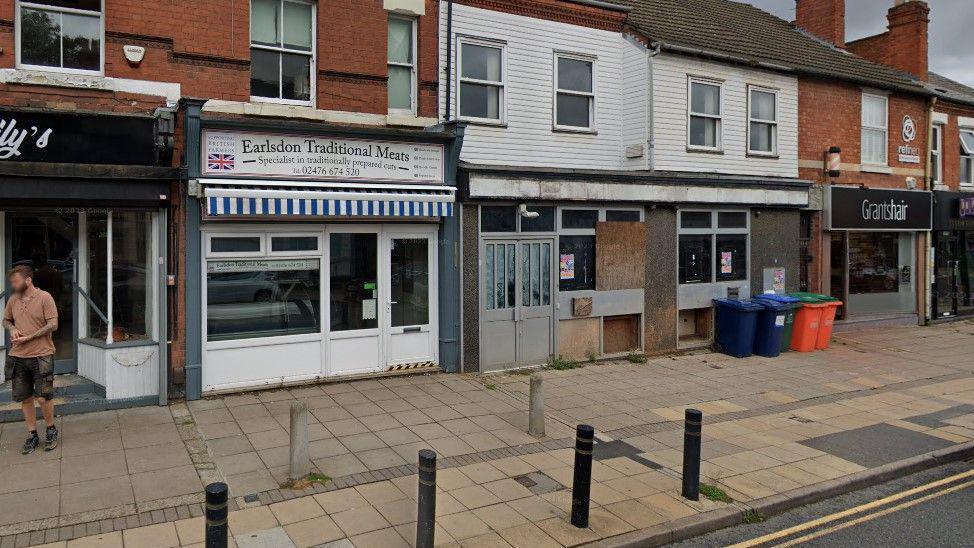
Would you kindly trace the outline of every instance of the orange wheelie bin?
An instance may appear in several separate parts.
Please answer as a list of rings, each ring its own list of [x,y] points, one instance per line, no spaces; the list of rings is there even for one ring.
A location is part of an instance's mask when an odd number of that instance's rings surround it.
[[[816,345],[816,349],[828,349],[833,331],[834,322],[838,308],[843,304],[840,300],[824,295],[819,295],[821,302],[828,307],[822,311],[822,320],[820,324]]]
[[[794,322],[793,333],[790,348],[795,351],[802,352],[811,352],[816,349],[824,312],[829,308],[829,304],[821,302],[816,298],[806,295],[790,294],[801,302],[802,307],[797,311]]]

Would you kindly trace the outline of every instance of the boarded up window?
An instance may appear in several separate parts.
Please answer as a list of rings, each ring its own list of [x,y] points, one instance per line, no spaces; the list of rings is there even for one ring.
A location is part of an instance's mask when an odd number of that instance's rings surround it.
[[[603,318],[603,350],[605,354],[614,354],[631,351],[639,350],[640,346],[639,335],[639,315],[625,315],[623,316],[607,316]]]
[[[643,289],[645,286],[647,236],[645,223],[640,222],[599,222],[596,226],[596,269],[597,273],[596,290]]]

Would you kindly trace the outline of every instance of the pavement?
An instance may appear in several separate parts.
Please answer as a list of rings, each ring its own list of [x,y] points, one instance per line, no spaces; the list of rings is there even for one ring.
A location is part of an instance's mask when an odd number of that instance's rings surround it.
[[[974,485],[970,485],[974,471],[974,461],[960,461],[906,476],[878,485],[792,510],[758,523],[744,524],[711,533],[676,544],[673,548],[705,548],[714,546],[757,547],[787,544],[819,548],[859,548],[863,546],[902,546],[921,547],[970,546],[974,537],[974,520],[970,519],[974,496]]]
[[[673,539],[672,531],[738,520],[750,508],[765,508],[826,485],[832,490],[925,453],[950,451],[974,439],[974,323],[962,322],[922,328],[899,328],[838,334],[828,351],[741,360],[708,352],[653,358],[643,363],[608,361],[564,371],[545,370],[546,437],[527,436],[528,375],[513,373],[482,376],[437,374],[318,385],[213,398],[185,404],[66,417],[61,419],[63,443],[58,453],[19,456],[23,425],[6,424],[0,437],[0,546],[191,546],[202,542],[202,484],[225,479],[231,490],[230,530],[238,546],[409,546],[415,537],[416,453],[427,446],[439,453],[436,544],[468,546],[571,546],[589,543],[622,544],[628,539]],[[734,502],[687,501],[679,496],[683,412],[689,406],[704,411],[702,480],[723,490]],[[580,530],[568,524],[575,424],[593,424],[600,440],[595,449],[590,527]],[[302,490],[285,489],[290,404],[299,399],[310,407],[310,451],[314,471],[331,479]]]

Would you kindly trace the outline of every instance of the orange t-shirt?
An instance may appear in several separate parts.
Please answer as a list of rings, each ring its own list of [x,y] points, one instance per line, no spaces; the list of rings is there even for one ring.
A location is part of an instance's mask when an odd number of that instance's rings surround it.
[[[54,300],[48,292],[35,287],[22,297],[14,294],[9,297],[6,305],[4,317],[6,321],[13,323],[14,327],[26,336],[30,336],[44,326],[48,320],[57,318],[58,314]],[[55,347],[53,341],[53,333],[48,333],[41,337],[27,341],[19,342],[12,341],[12,347],[9,352],[11,356],[23,358],[31,358],[55,354]]]

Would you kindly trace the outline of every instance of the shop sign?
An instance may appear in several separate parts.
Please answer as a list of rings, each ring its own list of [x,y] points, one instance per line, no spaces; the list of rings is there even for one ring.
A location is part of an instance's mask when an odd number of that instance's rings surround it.
[[[229,260],[209,261],[207,264],[207,273],[215,274],[222,273],[261,272],[268,271],[295,271],[312,270],[318,268],[318,259],[278,259],[276,260]]]
[[[357,181],[388,181],[443,184],[444,180],[444,147],[440,144],[382,141],[306,135],[279,134],[207,129],[202,133],[202,173],[206,176],[224,176],[279,179],[303,179]]]
[[[156,121],[152,117],[50,112],[21,111],[0,109],[0,162],[35,162],[58,163],[133,165],[153,165],[157,164]]]
[[[828,198],[829,228],[836,230],[884,230],[888,231],[907,230],[931,230],[933,201],[931,192],[882,189],[865,189],[850,187],[833,186],[829,188]]]
[[[959,216],[962,218],[970,218],[974,217],[974,197],[968,197],[964,198],[959,198]]]
[[[899,163],[919,164],[921,159],[920,151],[918,147],[907,145],[902,145],[897,148]],[[907,115],[903,117],[902,128],[902,138],[904,142],[909,143],[915,140],[917,133],[917,124],[911,116]]]

